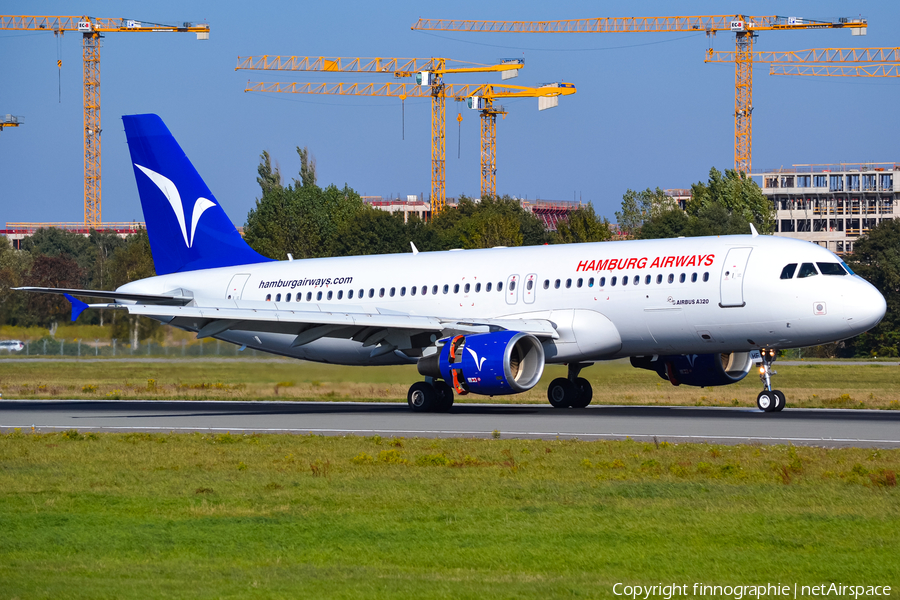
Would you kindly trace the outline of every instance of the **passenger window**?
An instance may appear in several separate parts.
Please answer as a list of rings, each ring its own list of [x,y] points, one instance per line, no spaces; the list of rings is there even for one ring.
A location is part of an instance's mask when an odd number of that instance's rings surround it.
[[[479,283],[477,283],[475,287],[475,292],[477,293],[481,291],[481,284]]]
[[[616,286],[617,278],[618,277],[614,276],[611,278],[610,285],[612,286]]]
[[[572,284],[572,280],[571,279],[567,279],[566,282],[566,289],[571,288]]]
[[[785,266],[781,272],[780,279],[792,279],[795,273],[797,267],[797,263],[792,263]]]
[[[579,278],[576,283],[577,288],[581,288],[583,284],[583,279],[581,278]]]
[[[516,281],[514,280],[510,282],[509,287],[510,291],[514,291],[516,287]]]
[[[486,285],[485,290],[486,292],[490,292],[492,288],[492,283],[490,282],[489,281]]]
[[[554,287],[555,289],[559,289],[561,281],[562,280],[557,279],[554,283]]]
[[[679,281],[680,283],[684,283],[686,279],[686,276],[683,272],[679,277]]]
[[[289,292],[286,296],[285,300],[286,302],[290,302],[291,300],[291,295]]]
[[[417,287],[415,286],[413,286],[410,288],[410,292],[411,296],[415,296],[417,293]]]
[[[385,296],[385,288],[380,288],[379,293],[379,297],[382,298]]]
[[[623,276],[622,281],[622,285],[624,286],[628,285],[629,281],[629,277],[627,276]]]
[[[696,273],[692,273],[691,280],[692,283],[695,283],[697,280],[697,273],[695,272]]]
[[[400,288],[400,295],[401,297],[406,295],[406,288],[405,286]]]
[[[593,278],[589,278],[588,283],[588,287],[593,287],[594,285],[594,278],[592,277]]]
[[[354,295],[354,291],[352,289],[348,291],[348,299],[352,299]]]
[[[640,281],[640,276],[635,275],[633,279],[633,283],[634,285],[638,285]]]
[[[272,297],[271,294],[267,294],[266,299],[266,301],[271,301]]]
[[[709,274],[708,272],[704,272],[703,278],[703,282],[707,282],[709,278]]]
[[[446,284],[445,283],[442,290],[444,294],[447,294],[449,291],[449,286]]]
[[[464,287],[464,293],[469,293],[470,289],[470,284],[466,283]]]
[[[453,288],[453,293],[455,294],[459,292],[459,284],[455,284]]]
[[[280,302],[281,300],[281,295],[280,293],[276,295],[276,299],[275,300],[276,302]]]
[[[395,295],[395,288],[393,287],[391,288],[389,293],[390,297],[394,297]]]
[[[599,287],[604,287],[606,283],[606,279],[605,277],[601,277],[599,281]]]
[[[531,290],[533,289],[533,280],[531,280],[529,279],[526,284],[526,289],[530,291]]]
[[[847,274],[846,273],[839,263],[824,263],[820,262],[816,263],[818,267],[820,272],[824,275],[838,275],[842,276]]]
[[[498,292],[502,292],[503,287],[503,283],[502,282],[498,282],[497,286],[497,290]]]
[[[295,299],[296,302],[300,302],[302,299],[302,293],[297,293]]]
[[[370,297],[368,298],[373,298],[374,296],[374,288],[370,288],[368,296]]]
[[[815,267],[812,263],[803,263],[800,267],[798,275],[798,278],[803,278],[818,275],[818,272]]]
[[[337,299],[340,300],[343,298],[343,291],[341,290],[339,290],[337,295]]]
[[[660,273],[659,275],[657,275],[656,283],[659,284],[661,284],[663,279],[663,277]]]
[[[549,280],[544,280],[543,284],[543,288],[545,289],[549,289]]]
[[[358,294],[358,298],[362,299],[364,296],[364,290],[362,289],[360,289]]]
[[[651,283],[651,279],[652,281],[651,275],[646,275],[645,280],[645,284],[648,285]]]
[[[437,295],[438,291],[438,286],[436,285],[435,284],[432,288],[432,295]],[[445,288],[444,293],[446,293],[446,289]]]
[[[317,291],[317,295],[316,297],[317,301],[320,301],[322,298],[323,294],[320,290],[318,293]]]
[[[307,295],[306,299],[308,302],[312,300],[312,292],[308,292]]]
[[[332,300],[333,293],[332,291],[328,291],[327,296],[327,300]]]
[[[667,280],[668,283],[671,284],[674,282],[674,274],[669,274]]]

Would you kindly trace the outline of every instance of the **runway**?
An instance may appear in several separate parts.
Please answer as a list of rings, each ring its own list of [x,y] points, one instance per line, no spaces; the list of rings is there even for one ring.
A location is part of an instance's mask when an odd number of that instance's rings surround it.
[[[597,406],[580,409],[561,410],[542,405],[456,404],[449,414],[413,414],[404,403],[158,401],[13,400],[0,402],[0,431],[8,432],[15,428],[45,432],[72,429],[83,431],[108,431],[278,433],[337,435],[372,435],[414,437],[484,437],[599,440],[634,439],[676,442],[749,443],[900,448],[900,411],[805,409],[787,409],[781,413],[765,413],[743,408]]]

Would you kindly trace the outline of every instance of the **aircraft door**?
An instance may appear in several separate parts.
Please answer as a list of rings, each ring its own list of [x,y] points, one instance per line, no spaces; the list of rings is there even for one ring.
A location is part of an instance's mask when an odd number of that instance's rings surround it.
[[[506,285],[506,303],[510,305],[516,304],[518,299],[519,291],[518,287],[519,279],[519,275],[510,275],[507,280]]]
[[[250,274],[238,274],[233,276],[226,291],[226,299],[236,300],[240,300],[246,283],[250,276]]]
[[[720,282],[720,307],[743,307],[745,303],[743,296],[743,286],[746,269],[752,248],[731,248],[728,253],[723,264]]]
[[[523,297],[524,302],[530,304],[534,303],[537,284],[537,279],[536,274],[528,274],[525,278],[524,282]]]

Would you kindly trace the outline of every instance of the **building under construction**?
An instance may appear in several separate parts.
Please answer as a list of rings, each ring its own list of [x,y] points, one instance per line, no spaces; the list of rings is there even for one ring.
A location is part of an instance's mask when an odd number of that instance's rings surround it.
[[[851,253],[856,240],[883,221],[898,218],[898,203],[900,192],[900,163],[841,163],[834,164],[796,165],[786,168],[758,171],[753,174],[765,195],[773,201],[776,209],[776,235],[811,241],[839,254]]]
[[[579,202],[546,200],[534,200],[516,199],[524,209],[538,217],[548,231],[555,231],[560,221],[568,220],[569,214],[583,205]],[[414,214],[423,220],[431,219],[431,205],[420,196],[408,195],[406,199],[396,198],[385,198],[381,196],[362,196],[363,201],[374,208],[392,213],[403,213],[404,222],[408,221],[410,214]],[[458,200],[454,198],[446,198],[447,207],[455,209],[458,204]]]

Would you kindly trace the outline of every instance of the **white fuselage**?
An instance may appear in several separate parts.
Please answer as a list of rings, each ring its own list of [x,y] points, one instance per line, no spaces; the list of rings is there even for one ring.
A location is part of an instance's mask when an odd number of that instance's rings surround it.
[[[162,294],[179,289],[190,291],[197,306],[339,313],[398,313],[464,320],[507,318],[542,319],[552,322],[560,337],[544,342],[548,362],[562,363],[654,354],[692,354],[809,346],[852,337],[876,325],[885,313],[885,300],[873,286],[855,275],[820,275],[780,279],[783,267],[791,263],[840,263],[834,254],[814,244],[783,238],[747,235],[561,245],[311,259],[263,263],[158,276],[125,285],[119,291]],[[290,347],[296,334],[230,331],[215,337],[278,354],[317,361],[346,364],[394,364],[413,361],[399,352],[370,359],[370,349],[351,339],[323,338],[300,347]]]

